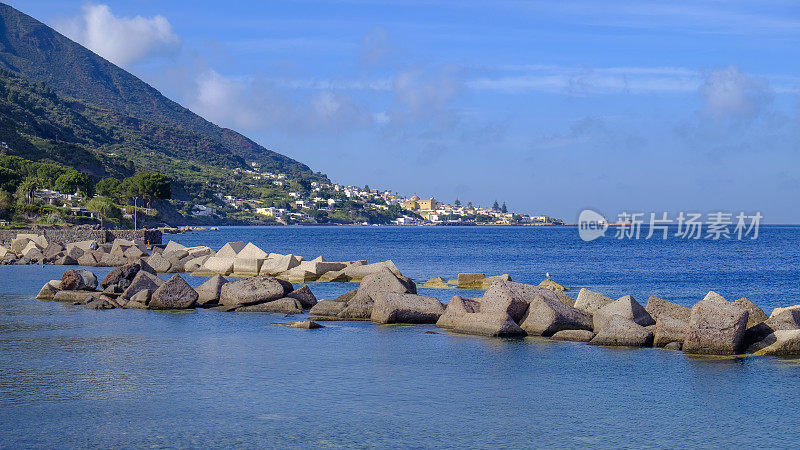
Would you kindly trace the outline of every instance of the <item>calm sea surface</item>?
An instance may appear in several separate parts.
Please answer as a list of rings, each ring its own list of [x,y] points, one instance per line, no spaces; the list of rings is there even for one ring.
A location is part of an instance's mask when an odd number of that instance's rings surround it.
[[[502,340],[439,333],[435,326],[381,326],[360,322],[328,322],[325,329],[309,331],[273,326],[271,322],[290,320],[278,315],[213,312],[97,311],[32,299],[44,282],[61,276],[63,266],[1,266],[0,271],[0,447],[364,447],[728,447],[736,445],[797,446],[796,430],[800,422],[800,361],[753,357],[730,360],[692,359],[680,353],[654,349],[610,349],[530,338]],[[573,288],[588,287],[614,298],[630,293],[643,304],[650,294],[690,306],[713,289],[730,300],[747,296],[768,313],[775,307],[800,303],[800,227],[765,227],[756,241],[580,241],[575,228],[491,227],[265,227],[244,227],[166,237],[187,245],[219,246],[233,240],[252,241],[267,251],[338,260],[393,260],[403,273],[421,283],[431,276],[453,277],[459,272],[509,273],[515,281],[538,283],[548,271],[554,279]],[[356,284],[310,284],[318,298],[334,298]],[[447,301],[452,295],[479,296],[480,291],[419,290]],[[187,276],[195,286],[205,280]],[[103,277],[110,269],[92,269]]]

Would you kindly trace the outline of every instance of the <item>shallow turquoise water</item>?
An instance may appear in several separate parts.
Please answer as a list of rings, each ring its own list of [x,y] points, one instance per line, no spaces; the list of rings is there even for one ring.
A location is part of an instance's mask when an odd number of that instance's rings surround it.
[[[63,267],[4,266],[0,274],[0,447],[319,447],[717,447],[744,445],[794,446],[800,396],[800,365],[796,361],[754,357],[732,360],[691,359],[681,353],[655,349],[617,350],[528,338],[505,340],[423,333],[438,330],[433,326],[380,326],[356,322],[326,323],[327,328],[310,331],[269,325],[283,316],[202,311],[178,313],[126,310],[96,311],[31,299],[46,280],[60,277]],[[767,228],[756,242],[580,242],[573,228],[402,228],[368,227],[308,228],[277,227],[232,229],[172,237],[188,245],[201,242],[217,246],[229,240],[252,240],[266,250],[339,259],[394,260],[404,273],[418,279],[464,271],[509,272],[515,280],[538,282],[546,270],[565,285],[593,287],[613,296],[631,293],[643,302],[651,292],[691,306],[711,288],[732,299],[746,295],[769,312],[772,307],[800,303],[799,228]],[[349,284],[311,285],[319,298],[330,298],[354,286]],[[429,290],[446,301],[455,291]]]

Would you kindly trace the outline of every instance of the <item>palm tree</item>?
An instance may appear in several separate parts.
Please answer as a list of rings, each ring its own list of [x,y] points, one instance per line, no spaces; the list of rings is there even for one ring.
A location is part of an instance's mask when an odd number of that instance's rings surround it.
[[[29,204],[33,203],[35,196],[35,192],[39,187],[39,181],[37,178],[29,176],[20,184],[17,191],[23,198],[26,203]]]

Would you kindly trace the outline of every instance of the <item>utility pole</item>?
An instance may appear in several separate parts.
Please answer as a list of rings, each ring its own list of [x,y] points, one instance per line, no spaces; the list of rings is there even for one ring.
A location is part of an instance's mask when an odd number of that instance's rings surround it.
[[[136,231],[137,227],[137,213],[136,209],[137,203],[137,197],[134,197],[134,231]]]

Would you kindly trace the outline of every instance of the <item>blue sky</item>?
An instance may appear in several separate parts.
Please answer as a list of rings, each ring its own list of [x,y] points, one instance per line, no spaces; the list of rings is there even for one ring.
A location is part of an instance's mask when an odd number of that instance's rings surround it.
[[[760,211],[769,223],[800,223],[797,201],[800,192],[800,5],[792,1],[495,1],[236,1],[109,1],[98,3],[24,0],[9,3],[52,26],[144,79],[168,96],[218,124],[238,130],[267,147],[296,158],[341,183],[385,188],[452,202],[455,198],[489,206],[496,198],[518,212],[550,214],[574,222],[580,210],[588,206],[614,218],[619,211]]]

